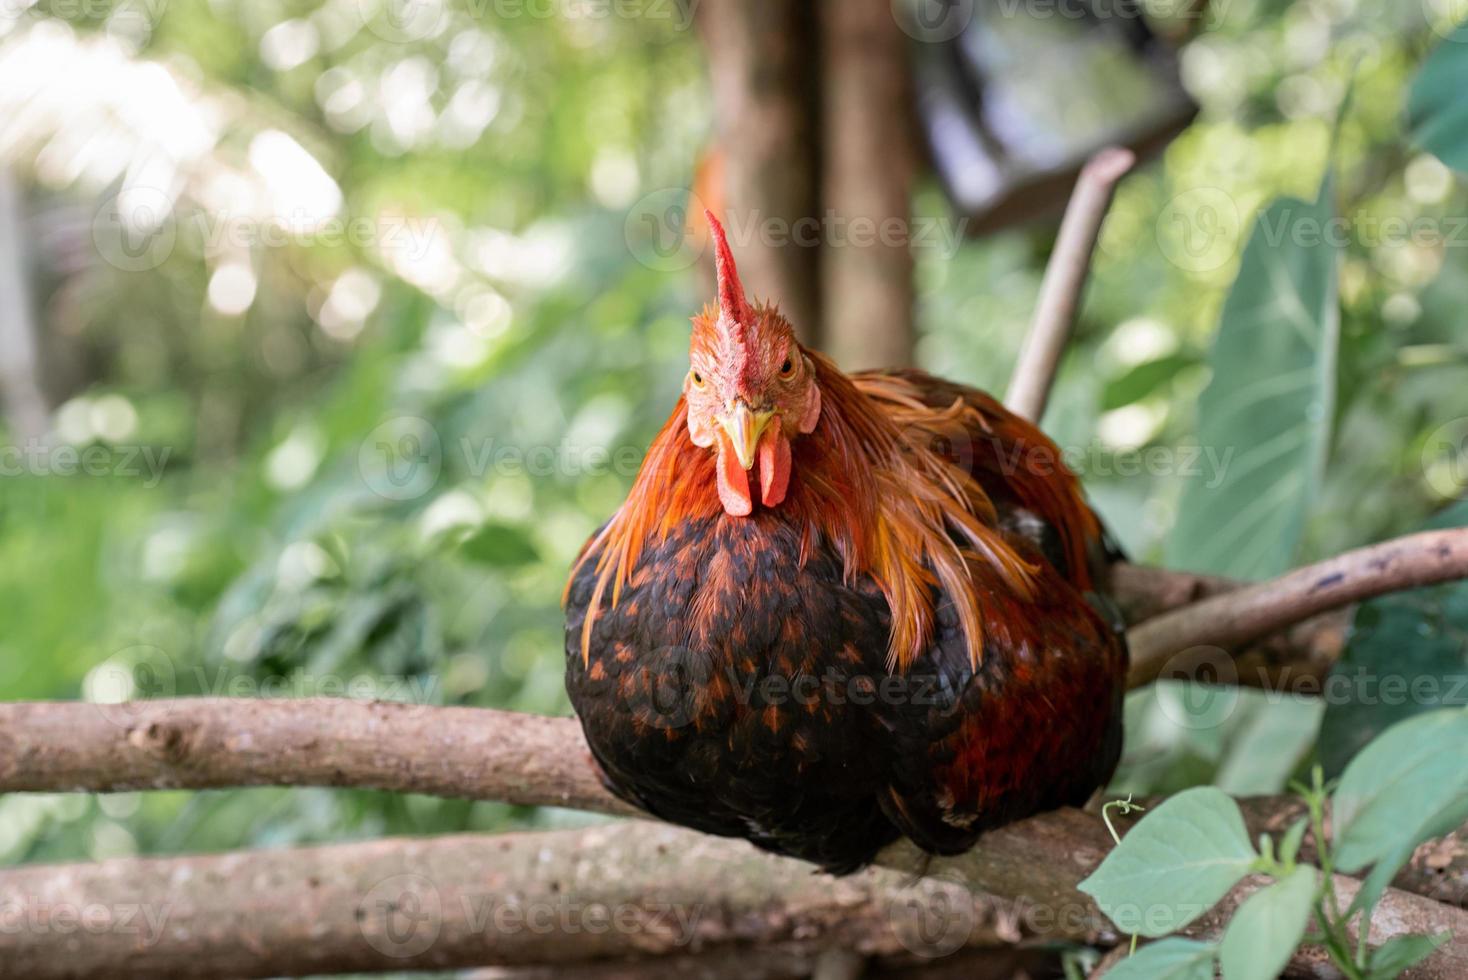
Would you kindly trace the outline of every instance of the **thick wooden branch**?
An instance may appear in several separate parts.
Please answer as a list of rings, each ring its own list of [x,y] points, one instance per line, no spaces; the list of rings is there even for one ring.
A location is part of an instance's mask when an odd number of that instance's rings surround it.
[[[489,710],[327,700],[281,701],[198,699],[111,706],[59,703],[0,705],[0,790],[91,791],[269,785],[356,786],[626,813],[628,808],[600,787],[576,722]],[[387,843],[316,849],[288,859],[266,855],[111,862],[94,872],[74,867],[0,872],[0,910],[139,904],[159,894],[176,896],[179,909],[196,910],[176,946],[172,931],[138,954],[159,970],[201,956],[205,945],[232,953],[238,945],[298,949],[286,932],[307,928],[316,890],[350,872],[357,892],[323,891],[338,916],[343,902],[354,909],[381,879],[429,867],[436,888],[462,908],[460,881],[499,881],[516,894],[561,880],[578,883],[569,893],[588,901],[605,894],[586,867],[555,878],[558,856],[529,846],[522,852],[514,838],[449,839],[441,858],[434,842],[413,843],[400,857]],[[923,874],[1020,910],[1010,935],[1111,943],[1119,939],[1076,887],[1112,846],[1096,815],[1065,809],[995,831],[965,856],[929,861],[909,844],[893,845],[877,863],[907,881]],[[755,891],[814,880],[835,887],[802,864],[757,854],[746,845],[639,822],[625,825],[627,837],[595,838],[596,852],[652,839],[686,866],[631,850],[613,851],[628,863],[621,873],[676,888],[702,881],[700,894],[738,895],[737,884],[763,866]],[[1375,941],[1418,928],[1457,928],[1468,937],[1468,916],[1434,901],[1394,889],[1383,909]],[[1452,866],[1454,838],[1438,843],[1438,857],[1424,856],[1398,881],[1454,900],[1453,877],[1468,883],[1468,862]],[[472,951],[478,964],[533,962],[544,946],[486,945],[482,936]],[[1246,806],[1255,828],[1280,832],[1295,812],[1290,802],[1253,801]],[[367,969],[361,934],[322,928],[316,943],[343,942],[342,969]],[[262,883],[259,901],[236,907],[219,883],[222,868],[233,882]],[[434,947],[444,959],[413,960],[416,967],[468,963],[467,939]],[[293,973],[308,965],[294,960],[264,959],[261,974]],[[1442,954],[1455,969],[1468,970],[1468,947],[1460,945]],[[483,864],[509,853],[542,855],[510,865]],[[45,944],[41,939],[0,936],[0,961],[6,961],[4,942]],[[594,946],[580,958],[636,952]],[[717,887],[697,877],[699,867],[717,868]],[[1198,927],[1205,933],[1222,925],[1218,915]],[[176,893],[190,882],[207,894]],[[356,866],[364,862],[383,873],[373,877]],[[480,865],[471,861],[474,846],[484,849]]]
[[[200,698],[130,702],[119,706],[71,702],[0,703],[0,792],[27,791],[72,792],[283,786],[354,787],[563,807],[616,815],[637,813],[600,785],[576,720],[500,711],[321,698],[287,700]]]
[[[808,865],[758,853],[743,842],[713,838],[666,825],[628,821],[577,831],[406,839],[242,854],[113,860],[90,864],[30,867],[0,872],[0,906],[10,927],[0,929],[0,974],[33,978],[96,976],[254,977],[529,964],[560,965],[721,951],[734,956],[755,945],[809,958],[836,945],[869,955],[910,957],[931,950],[920,929],[924,913],[953,914],[961,926],[941,952],[1020,939],[998,912],[957,886],[878,869],[837,881],[812,873]]]
[[[1037,308],[1010,381],[1005,402],[1014,413],[1036,422],[1043,414],[1058,366],[1071,336],[1089,270],[1092,254],[1116,184],[1135,164],[1135,155],[1128,149],[1112,147],[1095,154],[1082,170],[1067,208],[1042,284]]]
[[[1147,620],[1127,631],[1132,660],[1130,683],[1135,687],[1156,679],[1173,656],[1199,646],[1234,647],[1330,610],[1390,592],[1468,578],[1468,528],[1418,533],[1362,548],[1293,571],[1270,581],[1239,588]]]
[[[1346,606],[1302,620],[1229,650],[1238,684],[1283,693],[1318,696],[1342,651],[1355,607]],[[1111,568],[1111,590],[1127,622],[1134,625],[1205,599],[1242,589],[1247,584],[1233,579],[1122,563]]]
[[[918,856],[906,845],[884,852],[880,868],[833,880],[794,860],[765,855],[744,843],[644,821],[627,821],[580,831],[408,839],[232,855],[112,860],[94,864],[29,867],[0,872],[0,905],[9,927],[0,930],[0,964],[34,980],[74,976],[263,976],[358,971],[441,969],[472,965],[567,964],[724,950],[734,956],[753,946],[811,955],[828,948],[848,948],[867,956],[925,958],[1000,942],[1119,941],[1075,884],[1101,860],[1111,844],[1098,818],[1073,809],[1045,815],[988,836],[968,856],[932,862],[924,879],[914,875]],[[1382,903],[1373,939],[1449,929],[1468,936],[1468,913],[1392,889]],[[1456,943],[1414,975],[1421,980],[1445,980],[1468,972],[1468,944]],[[1257,883],[1246,883],[1189,932],[1212,938]],[[1338,886],[1348,895],[1355,884],[1342,878]]]

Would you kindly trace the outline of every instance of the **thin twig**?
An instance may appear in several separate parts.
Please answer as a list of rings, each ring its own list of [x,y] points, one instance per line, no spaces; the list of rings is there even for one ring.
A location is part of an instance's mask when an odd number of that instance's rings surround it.
[[[1082,169],[1067,209],[1041,287],[1035,315],[1013,372],[1006,397],[1008,408],[1034,422],[1042,417],[1057,368],[1070,338],[1088,275],[1091,257],[1116,184],[1135,164],[1135,156],[1128,148],[1110,147],[1094,155]]]
[[[1276,579],[1224,593],[1147,620],[1127,631],[1132,660],[1130,683],[1133,688],[1156,679],[1173,656],[1202,645],[1237,646],[1323,612],[1386,593],[1468,578],[1468,529],[1451,529],[1410,535],[1351,551],[1288,573]]]

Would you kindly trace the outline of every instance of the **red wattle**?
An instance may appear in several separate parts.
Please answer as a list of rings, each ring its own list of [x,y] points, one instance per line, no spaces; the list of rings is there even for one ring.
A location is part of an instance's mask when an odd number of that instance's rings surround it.
[[[725,511],[732,516],[748,516],[752,511],[752,502],[747,473],[740,464],[727,435],[721,431],[719,435],[716,465],[718,494]]]
[[[789,442],[777,418],[761,439],[758,451],[762,503],[768,507],[774,507],[784,500],[788,489],[791,469],[791,450]]]

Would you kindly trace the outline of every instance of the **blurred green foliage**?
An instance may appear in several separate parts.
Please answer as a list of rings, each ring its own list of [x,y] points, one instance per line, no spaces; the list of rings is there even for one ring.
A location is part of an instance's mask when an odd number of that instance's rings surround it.
[[[678,17],[507,16],[498,4],[424,5],[433,22],[398,21],[388,5],[364,21],[358,0],[178,0],[79,5],[54,0],[0,23],[0,68],[38,31],[67,45],[105,44],[127,63],[163,65],[187,101],[214,120],[216,138],[179,170],[173,247],[140,272],[95,260],[52,264],[38,305],[77,369],[56,430],[76,446],[167,453],[166,466],[94,477],[27,474],[0,479],[0,591],[10,615],[0,639],[0,698],[116,698],[131,694],[358,694],[563,714],[560,589],[579,544],[620,503],[645,446],[677,397],[689,316],[705,299],[704,271],[650,259],[630,227],[641,200],[686,188],[712,112],[697,38]],[[1410,144],[1403,118],[1408,79],[1449,25],[1427,22],[1417,5],[1233,0],[1181,52],[1185,80],[1204,112],[1158,161],[1125,181],[1106,225],[1079,336],[1046,421],[1133,558],[1160,561],[1186,487],[1212,471],[1188,472],[1175,448],[1195,442],[1212,338],[1256,215],[1280,194],[1312,199],[1325,173],[1333,118],[1353,77],[1356,91],[1335,151],[1337,213],[1344,216],[1338,388],[1326,468],[1288,562],[1310,559],[1418,526],[1453,490],[1432,468],[1433,435],[1462,409],[1468,366],[1465,189],[1440,161]],[[588,820],[581,815],[358,792],[255,790],[196,794],[0,798],[0,861],[93,857]],[[1215,781],[1234,792],[1275,791],[1312,753],[1319,706],[1163,685],[1132,699],[1123,787],[1150,792]],[[939,373],[1001,392],[1032,310],[1052,230],[1035,228],[917,255],[922,364]],[[358,241],[295,233],[278,246],[217,240],[210,197],[247,180],[279,131],[314,158],[341,194],[340,214],[371,230]],[[91,183],[23,140],[0,148],[46,208],[80,207],[84,227],[128,174]],[[1437,237],[1386,232],[1386,218],[1423,222]],[[923,188],[918,213],[947,217],[936,188]]]

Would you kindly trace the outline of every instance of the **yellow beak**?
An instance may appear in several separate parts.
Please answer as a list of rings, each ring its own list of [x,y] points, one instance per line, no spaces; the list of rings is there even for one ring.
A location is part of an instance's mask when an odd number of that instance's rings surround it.
[[[735,408],[718,420],[729,437],[739,462],[744,470],[750,470],[754,464],[756,452],[761,437],[775,415],[773,411],[754,412],[742,401],[736,403]]]

